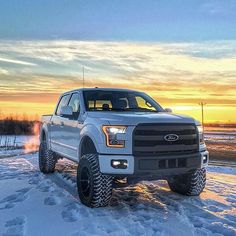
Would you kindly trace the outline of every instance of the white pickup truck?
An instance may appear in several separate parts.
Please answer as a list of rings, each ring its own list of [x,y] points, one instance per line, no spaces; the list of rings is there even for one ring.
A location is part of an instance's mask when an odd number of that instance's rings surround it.
[[[206,167],[210,158],[204,142],[202,125],[193,118],[181,115],[172,114],[170,109],[164,109],[154,100],[145,93],[131,90],[117,89],[91,88],[93,89],[79,89],[67,92],[61,95],[53,115],[42,116],[42,124],[40,137],[39,160],[40,170],[44,173],[53,173],[58,158],[67,158],[78,163],[77,180],[78,192],[82,203],[90,207],[100,207],[108,205],[112,194],[112,187],[120,182],[133,183],[138,181],[164,179],[168,182],[170,189],[175,192],[186,195],[198,195],[204,190],[206,179]]]

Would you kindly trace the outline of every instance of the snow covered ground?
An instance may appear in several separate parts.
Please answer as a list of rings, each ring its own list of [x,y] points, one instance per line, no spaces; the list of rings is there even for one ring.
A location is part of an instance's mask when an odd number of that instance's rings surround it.
[[[34,151],[38,150],[39,142],[39,137],[36,135],[0,135],[0,157],[4,157],[18,155],[25,153]]]
[[[39,139],[38,136],[32,135],[0,135],[0,147],[6,146],[11,147],[22,147],[27,143],[29,142],[37,144]]]
[[[236,169],[221,167],[212,167],[208,168],[207,186],[203,194],[199,197],[186,197],[170,192],[167,183],[163,181],[145,182],[129,187],[114,190],[111,204],[108,208],[90,209],[81,204],[76,193],[76,166],[67,160],[60,161],[57,165],[57,171],[53,174],[45,176],[39,172],[37,165],[37,154],[19,156],[0,159],[0,235],[6,236],[15,235],[59,235],[69,235],[73,236],[80,235],[159,235],[167,236],[172,235],[190,236],[195,235],[225,235],[231,236],[236,235]]]
[[[211,131],[209,132],[210,131],[206,132],[205,133],[204,135],[205,141],[210,142],[217,143],[221,142],[219,143],[232,143],[236,144],[236,132],[223,132],[219,131],[217,132]]]

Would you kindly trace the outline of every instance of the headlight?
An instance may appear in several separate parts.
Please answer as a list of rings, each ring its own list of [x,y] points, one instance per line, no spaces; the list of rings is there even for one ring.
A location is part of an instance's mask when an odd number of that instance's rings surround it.
[[[202,125],[199,125],[197,126],[198,130],[199,133],[203,133],[203,129]]]
[[[125,140],[119,139],[118,139],[117,135],[120,134],[125,134],[127,126],[103,126],[102,129],[106,137],[106,145],[109,147],[116,147],[121,148],[125,146]]]
[[[200,144],[203,144],[204,142],[204,136],[203,129],[202,125],[198,125],[200,126],[197,126],[199,135],[199,140]]]

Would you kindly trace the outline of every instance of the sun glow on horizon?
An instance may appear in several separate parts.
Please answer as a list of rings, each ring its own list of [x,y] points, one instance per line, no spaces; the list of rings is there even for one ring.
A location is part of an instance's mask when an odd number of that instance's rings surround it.
[[[236,48],[236,41],[193,43],[148,43],[114,42],[95,42],[60,40],[44,41],[34,41],[0,41],[0,90],[0,113],[2,117],[11,114],[18,116],[25,114],[32,117],[53,112],[60,93],[82,86],[82,66],[85,66],[85,87],[109,87],[134,89],[146,92],[164,107],[171,107],[175,113],[186,114],[201,120],[201,110],[198,104],[202,101],[208,103],[205,107],[205,122],[236,123],[236,52],[232,49]],[[227,53],[231,47],[231,54]]]

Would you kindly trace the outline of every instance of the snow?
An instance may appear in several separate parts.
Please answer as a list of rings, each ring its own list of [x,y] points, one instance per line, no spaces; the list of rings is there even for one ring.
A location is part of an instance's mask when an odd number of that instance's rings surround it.
[[[8,147],[14,147],[14,146],[18,147],[22,147],[30,140],[32,142],[36,143],[40,142],[37,140],[39,139],[38,136],[32,135],[0,135],[0,145],[1,147],[6,145],[6,143]]]
[[[207,187],[200,197],[186,197],[170,192],[167,183],[163,181],[144,182],[131,186],[114,190],[111,204],[108,208],[90,209],[81,204],[76,193],[76,165],[69,161],[63,160],[58,163],[56,173],[49,175],[44,175],[39,172],[37,164],[37,153],[0,159],[0,235],[8,236],[13,235],[69,235],[73,236],[80,235],[159,235],[167,236],[172,235],[190,236],[195,235],[213,235],[218,236],[223,235],[230,236],[236,235],[236,169],[223,167],[208,167]]]
[[[215,132],[213,131],[209,132],[209,131],[204,133],[204,139],[209,143],[231,143],[236,144],[236,132],[232,131],[226,131],[228,132],[223,131],[219,131]]]
[[[38,150],[39,142],[39,137],[36,135],[0,135],[0,158],[3,157],[7,157],[12,156],[19,155],[30,152]],[[26,147],[25,148],[25,149],[22,148]]]

